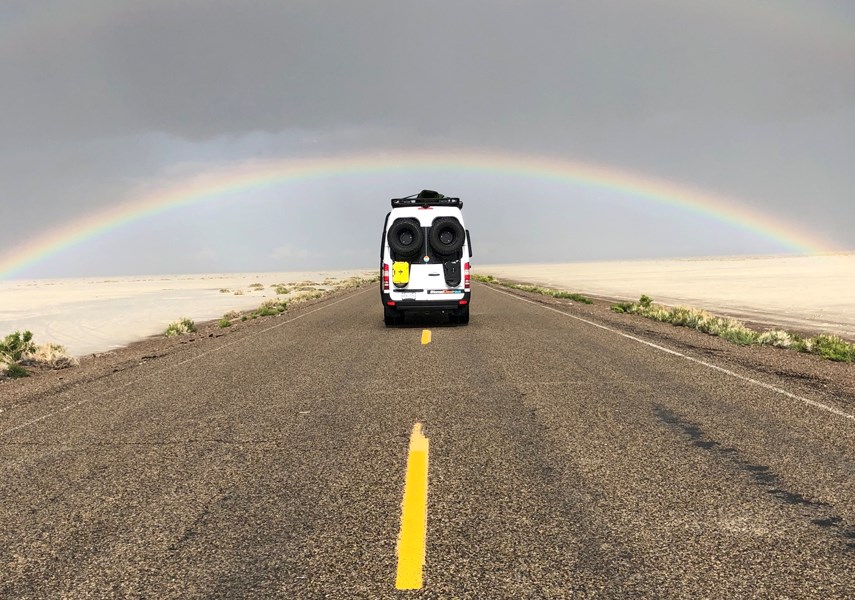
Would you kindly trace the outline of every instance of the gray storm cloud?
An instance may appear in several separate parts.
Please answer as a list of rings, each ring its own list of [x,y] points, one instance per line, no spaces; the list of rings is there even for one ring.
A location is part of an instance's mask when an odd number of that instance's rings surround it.
[[[833,2],[679,2],[675,0],[548,2],[531,1],[419,2],[357,2],[58,2],[5,4],[0,27],[0,182],[3,222],[14,216],[17,227],[0,241],[0,255],[37,231],[121,200],[138,186],[179,172],[251,159],[424,148],[477,148],[598,162],[737,196],[758,209],[801,224],[843,247],[855,247],[851,193],[855,183],[855,7]],[[632,256],[646,233],[630,231],[623,246],[609,253],[577,249],[555,260]],[[670,255],[702,251],[674,234],[648,253]],[[293,244],[289,239],[277,246],[237,251],[247,262]],[[492,211],[512,210],[515,199],[499,190],[491,196]],[[581,203],[581,221],[596,222],[595,205]],[[348,259],[363,264],[374,254],[356,252]],[[211,224],[212,238],[197,240],[205,248],[221,233]],[[298,237],[306,232],[284,229],[282,236]],[[744,249],[721,243],[723,253]],[[520,260],[539,258],[521,249]],[[479,181],[463,186],[477,194]],[[317,193],[337,194],[333,184]],[[386,196],[378,199],[378,213],[385,208]],[[162,259],[154,251],[152,269]]]

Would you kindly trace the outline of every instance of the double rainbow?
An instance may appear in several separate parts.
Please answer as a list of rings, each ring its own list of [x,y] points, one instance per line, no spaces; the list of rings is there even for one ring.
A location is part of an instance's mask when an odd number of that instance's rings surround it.
[[[603,166],[535,156],[470,152],[466,153],[412,153],[401,155],[355,155],[308,159],[291,159],[243,165],[237,168],[213,172],[143,194],[125,203],[94,213],[38,236],[0,257],[0,279],[8,279],[21,274],[28,268],[66,249],[128,224],[178,208],[228,197],[238,198],[274,187],[308,180],[349,175],[367,175],[382,176],[397,172],[413,173],[426,172],[478,173],[489,175],[513,175],[621,193],[638,200],[674,207],[746,230],[799,253],[817,254],[836,250],[817,236],[767,214],[752,209],[731,199],[659,179],[650,178]]]

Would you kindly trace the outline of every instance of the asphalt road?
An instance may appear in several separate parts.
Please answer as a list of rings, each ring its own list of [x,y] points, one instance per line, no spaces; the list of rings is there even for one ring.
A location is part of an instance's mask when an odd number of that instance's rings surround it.
[[[475,286],[470,326],[450,328],[432,320],[386,330],[376,287],[318,304],[295,319],[285,314],[262,331],[92,381],[0,415],[0,598],[825,598],[855,597],[855,420],[701,364],[486,286]],[[426,559],[420,592],[395,590],[396,556],[409,437],[416,422],[430,441]]]

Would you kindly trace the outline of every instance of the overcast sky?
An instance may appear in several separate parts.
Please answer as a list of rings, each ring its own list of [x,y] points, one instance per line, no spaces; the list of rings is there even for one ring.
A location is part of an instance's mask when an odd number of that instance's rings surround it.
[[[0,259],[24,243],[76,219],[139,196],[141,190],[176,184],[197,173],[229,171],[249,161],[358,155],[405,155],[408,149],[500,153],[592,163],[727,196],[826,241],[828,247],[855,250],[855,3],[841,0],[618,0],[348,1],[3,0],[0,9]],[[531,176],[458,171],[402,171],[320,179],[222,198],[140,221],[71,247],[20,274],[29,277],[373,267],[388,198],[430,188],[464,198],[478,263],[565,261],[786,252],[786,246],[745,230],[641,198]]]

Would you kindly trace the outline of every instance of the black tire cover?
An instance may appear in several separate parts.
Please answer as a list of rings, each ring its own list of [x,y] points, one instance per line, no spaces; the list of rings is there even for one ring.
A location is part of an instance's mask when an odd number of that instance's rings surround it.
[[[433,221],[429,234],[429,242],[434,251],[438,254],[446,256],[453,255],[461,249],[465,240],[465,232],[459,221],[453,217],[439,217]]]
[[[390,247],[395,254],[401,257],[410,257],[414,256],[422,251],[424,244],[424,233],[417,219],[398,219],[391,226],[388,231],[387,237]]]

